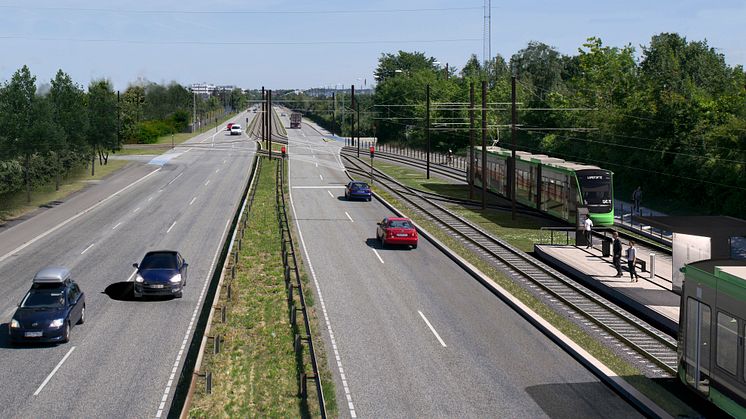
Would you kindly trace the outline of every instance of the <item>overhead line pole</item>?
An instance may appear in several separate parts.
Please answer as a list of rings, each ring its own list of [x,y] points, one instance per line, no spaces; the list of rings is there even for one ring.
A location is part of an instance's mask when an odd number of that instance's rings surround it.
[[[272,160],[272,149],[271,151],[272,143],[272,117],[271,119],[272,111],[272,91],[271,88],[268,92],[268,110],[269,108],[268,117],[268,147],[269,159]]]
[[[431,150],[430,133],[430,86],[428,83],[426,86],[426,131],[427,153],[427,168],[426,172],[427,174],[426,178],[430,180],[430,154]]]
[[[266,142],[265,133],[265,124],[266,120],[265,105],[265,91],[264,86],[262,86],[261,95],[261,140],[262,142]]]
[[[517,138],[517,131],[516,126],[517,122],[516,101],[516,78],[514,74],[511,78],[511,99],[512,103],[511,116],[511,126],[512,148],[512,160],[513,164],[511,182],[511,199],[512,219],[515,220],[516,214],[516,160]]]
[[[481,114],[482,136],[482,160],[481,164],[482,196],[482,210],[486,210],[487,182],[486,174],[487,172],[486,155],[487,149],[486,142],[487,120],[487,110],[486,106],[487,98],[487,80],[482,80],[482,110]]]
[[[475,99],[474,82],[470,82],[470,97],[469,118],[470,122],[469,137],[469,199],[473,199],[474,189],[474,139],[475,129],[474,125],[475,119],[474,111]]]

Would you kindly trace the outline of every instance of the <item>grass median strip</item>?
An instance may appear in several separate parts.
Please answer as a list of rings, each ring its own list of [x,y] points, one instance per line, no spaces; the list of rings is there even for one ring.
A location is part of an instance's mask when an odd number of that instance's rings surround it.
[[[220,312],[216,310],[210,334],[222,336],[221,351],[216,355],[213,351],[215,339],[211,339],[204,355],[202,370],[212,372],[212,394],[206,394],[204,384],[197,386],[189,413],[189,417],[318,417],[318,405],[311,398],[314,383],[309,383],[309,401],[305,403],[298,394],[298,362],[294,348],[294,337],[289,318],[281,252],[281,238],[275,201],[275,161],[264,160],[257,184],[255,198],[249,213],[236,270],[236,276],[231,283],[231,298],[228,302],[226,286],[221,291],[219,306],[227,309],[226,323],[222,322]],[[317,343],[317,353],[323,352],[323,347]]]

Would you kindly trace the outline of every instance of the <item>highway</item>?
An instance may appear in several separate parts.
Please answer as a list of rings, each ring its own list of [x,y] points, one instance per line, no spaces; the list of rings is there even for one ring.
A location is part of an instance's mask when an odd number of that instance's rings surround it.
[[[302,239],[303,256],[311,277],[326,350],[334,378],[341,417],[352,417],[640,417],[638,413],[578,363],[423,238],[416,250],[381,248],[375,239],[375,222],[392,213],[379,202],[349,202],[344,200],[343,186],[348,180],[337,155],[343,143],[321,139],[320,133],[304,123],[301,130],[289,130],[290,184],[293,211]]]
[[[124,418],[165,417],[194,328],[194,317],[202,303],[206,281],[210,276],[227,227],[248,177],[255,146],[246,136],[228,136],[221,126],[220,132],[209,131],[190,140],[149,164],[134,162],[124,170],[28,220],[0,230],[0,379],[4,384],[0,389],[0,416],[4,418],[57,417],[113,417]],[[49,265],[61,265],[69,268],[87,297],[86,324],[74,327],[69,344],[14,346],[7,341],[8,322],[38,270]],[[131,300],[131,293],[134,270],[131,263],[138,262],[147,250],[174,249],[182,253],[189,264],[188,280],[183,299]],[[242,124],[254,114],[244,113],[233,118]]]

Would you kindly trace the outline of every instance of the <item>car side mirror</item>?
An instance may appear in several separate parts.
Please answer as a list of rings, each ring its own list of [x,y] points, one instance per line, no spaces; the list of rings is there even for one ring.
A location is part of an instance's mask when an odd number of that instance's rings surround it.
[[[183,265],[184,268],[186,268],[190,265],[189,264],[185,262]]]
[[[139,267],[138,263],[133,263],[133,264],[132,266],[137,269],[139,269]]]

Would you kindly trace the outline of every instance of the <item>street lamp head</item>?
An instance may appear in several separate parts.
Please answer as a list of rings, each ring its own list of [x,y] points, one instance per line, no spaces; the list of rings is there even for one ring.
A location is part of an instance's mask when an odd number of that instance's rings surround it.
[[[396,73],[401,73],[404,71],[400,69],[397,69],[393,71]]]

